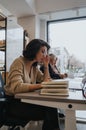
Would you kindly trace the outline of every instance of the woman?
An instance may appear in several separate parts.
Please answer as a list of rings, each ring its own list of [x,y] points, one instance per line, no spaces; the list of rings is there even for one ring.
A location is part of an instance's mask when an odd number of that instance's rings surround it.
[[[58,59],[55,55],[51,53],[50,55],[49,53],[50,58],[49,67],[49,72],[52,79],[62,79],[67,78],[67,73],[61,74],[57,67],[56,66],[57,61]]]
[[[51,78],[54,79],[61,79],[61,76],[56,66],[56,63],[57,59],[55,55],[53,54],[49,54],[50,59],[49,62],[48,67],[49,65],[49,73]],[[41,64],[40,70],[44,73],[44,64]]]
[[[48,79],[50,78],[48,68],[49,58],[47,54],[48,51],[50,47],[46,42],[40,39],[35,39],[31,41],[30,41],[23,52],[23,56],[21,56],[14,61],[11,66],[10,69],[8,77],[8,80],[6,85],[5,90],[6,95],[14,96],[17,93],[28,92],[43,88],[42,87],[41,84],[42,81],[50,80]],[[59,126],[58,119],[57,109],[48,107],[45,107],[37,105],[29,104],[21,102],[16,102],[18,103],[11,102],[13,103],[9,104],[10,109],[9,111],[13,114],[22,119],[25,120],[27,119],[28,121],[33,120],[41,120],[45,121],[43,123],[42,130],[59,130]],[[37,64],[41,62],[43,62],[44,66],[44,74],[37,68]],[[40,84],[35,84],[38,83]]]

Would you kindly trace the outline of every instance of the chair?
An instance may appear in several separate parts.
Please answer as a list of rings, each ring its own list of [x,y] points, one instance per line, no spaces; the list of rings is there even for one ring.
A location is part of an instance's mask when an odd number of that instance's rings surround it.
[[[24,127],[28,122],[27,120],[21,120],[20,118],[16,117],[15,117],[11,114],[9,113],[8,115],[8,110],[11,108],[8,108],[8,103],[9,103],[14,100],[16,101],[14,102],[19,102],[20,100],[7,97],[5,95],[3,85],[4,87],[4,84],[1,73],[0,74],[0,129],[3,125],[8,126],[9,126],[9,130],[19,130],[19,127],[18,126]]]
[[[3,81],[5,83],[6,83],[8,79],[8,72],[3,72],[1,73]]]

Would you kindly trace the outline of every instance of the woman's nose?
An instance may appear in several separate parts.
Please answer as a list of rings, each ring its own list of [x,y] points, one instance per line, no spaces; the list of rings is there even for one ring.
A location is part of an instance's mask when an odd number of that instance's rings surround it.
[[[45,58],[47,54],[45,53],[43,55]]]

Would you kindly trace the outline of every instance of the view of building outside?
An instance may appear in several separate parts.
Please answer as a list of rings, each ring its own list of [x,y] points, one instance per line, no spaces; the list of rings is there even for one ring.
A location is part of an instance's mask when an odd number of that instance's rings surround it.
[[[51,48],[50,52],[54,53],[59,59],[59,63],[57,65],[62,73],[67,72],[69,76],[69,77],[74,78],[78,77],[79,78],[84,78],[82,77],[86,76],[86,19],[80,19],[76,20],[70,20],[61,21],[49,22],[48,27],[48,41],[51,46]]]

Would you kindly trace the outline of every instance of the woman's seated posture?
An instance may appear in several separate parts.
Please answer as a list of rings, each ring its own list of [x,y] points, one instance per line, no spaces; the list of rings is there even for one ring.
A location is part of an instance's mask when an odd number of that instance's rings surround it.
[[[35,39],[31,41],[27,45],[24,51],[23,50],[23,55],[14,60],[14,61],[10,67],[10,70],[8,75],[8,79],[7,83],[5,87],[5,91],[6,95],[13,96],[17,93],[30,92],[35,90],[40,89],[42,88],[41,83],[43,81],[49,80],[50,77],[49,74],[48,66],[49,62],[49,57],[47,54],[48,51],[50,47],[47,42],[44,41],[40,39]],[[42,130],[60,130],[59,127],[59,123],[57,110],[56,108],[48,107],[37,105],[27,103],[19,102],[15,103],[14,101],[9,104],[8,105],[9,111],[16,116],[24,120],[28,119],[28,123],[31,120],[43,120],[43,123]],[[37,64],[41,62],[43,62],[44,66],[44,73],[43,73],[38,69]],[[39,82],[38,83],[38,84],[35,83]]]

